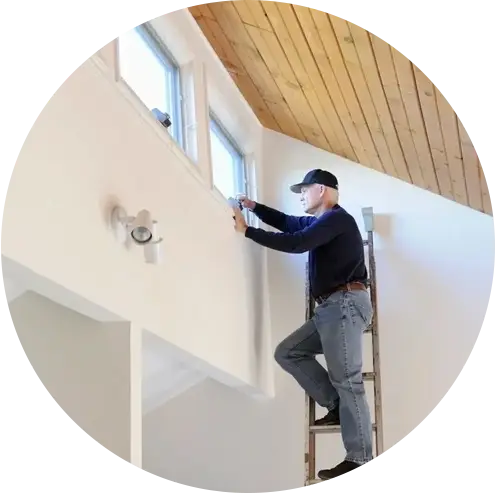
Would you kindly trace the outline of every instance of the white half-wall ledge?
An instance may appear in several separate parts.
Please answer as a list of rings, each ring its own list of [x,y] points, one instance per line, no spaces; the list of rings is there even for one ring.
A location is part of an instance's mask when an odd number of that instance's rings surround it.
[[[209,377],[249,395],[257,399],[269,399],[271,395],[256,387],[248,384],[179,348],[147,330],[143,330],[143,406],[146,413],[150,412],[167,401]],[[125,322],[121,318],[92,302],[43,277],[14,261],[2,255],[2,270],[7,299],[9,304],[27,292],[33,292],[58,305],[101,323],[112,322]]]

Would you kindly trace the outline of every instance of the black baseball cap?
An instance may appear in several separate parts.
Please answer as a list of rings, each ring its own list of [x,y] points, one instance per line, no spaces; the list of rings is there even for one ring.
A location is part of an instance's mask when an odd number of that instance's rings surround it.
[[[300,193],[302,186],[314,184],[318,184],[330,187],[338,190],[338,181],[335,175],[327,171],[320,169],[315,169],[308,172],[305,176],[302,182],[291,186],[290,190],[295,193]]]

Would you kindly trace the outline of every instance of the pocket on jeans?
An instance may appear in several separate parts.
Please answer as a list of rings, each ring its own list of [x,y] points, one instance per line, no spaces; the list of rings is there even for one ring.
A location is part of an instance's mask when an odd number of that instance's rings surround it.
[[[373,315],[373,311],[372,306],[369,299],[365,300],[367,301],[361,300],[363,301],[355,300],[350,300],[349,307],[350,305],[350,311],[353,318],[359,318],[367,326],[371,324],[372,319]]]

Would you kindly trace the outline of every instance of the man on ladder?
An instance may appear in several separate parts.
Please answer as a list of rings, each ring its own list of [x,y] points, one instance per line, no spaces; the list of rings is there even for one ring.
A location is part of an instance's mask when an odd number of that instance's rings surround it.
[[[242,205],[250,210],[265,223],[278,229],[280,234],[248,226],[239,208],[234,208],[236,230],[260,245],[282,252],[293,253],[309,252],[309,282],[312,295],[319,305],[315,308],[313,316],[278,345],[275,352],[276,361],[286,371],[291,374],[310,397],[321,406],[328,409],[326,416],[316,421],[315,425],[341,425],[342,438],[346,453],[344,460],[333,468],[319,471],[319,479],[326,480],[344,474],[372,460],[372,424],[362,376],[362,336],[373,315],[373,310],[366,286],[368,276],[365,263],[363,239],[354,218],[338,204],[338,181],[334,175],[324,170],[316,169],[308,172],[301,183],[291,186],[291,191],[300,194],[304,212],[310,216],[291,216],[244,197],[238,197]],[[324,354],[328,371],[315,359],[317,354]]]

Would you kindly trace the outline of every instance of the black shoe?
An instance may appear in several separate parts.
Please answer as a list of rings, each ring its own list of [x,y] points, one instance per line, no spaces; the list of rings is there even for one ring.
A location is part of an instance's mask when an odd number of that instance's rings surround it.
[[[339,476],[345,473],[347,473],[361,466],[362,465],[346,460],[331,469],[323,470],[318,471],[318,477],[322,480],[328,480]]]
[[[319,426],[340,425],[339,410],[337,406],[336,408],[328,412],[323,418],[316,420],[314,425]]]

